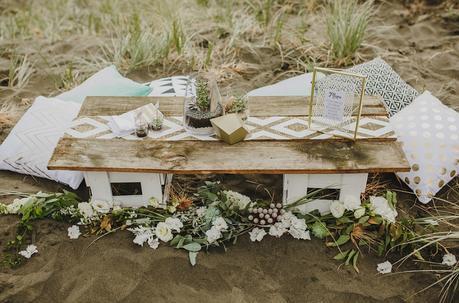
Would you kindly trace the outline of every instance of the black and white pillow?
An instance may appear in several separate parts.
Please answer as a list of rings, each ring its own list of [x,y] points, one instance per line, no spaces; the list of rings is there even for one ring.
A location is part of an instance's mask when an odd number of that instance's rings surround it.
[[[379,57],[367,62],[347,69],[347,71],[367,76],[367,80],[365,92],[368,95],[378,95],[382,97],[390,117],[391,116],[397,113],[402,109],[413,101],[419,94],[414,88],[409,85],[393,70],[389,64]]]
[[[148,84],[152,89],[152,90],[148,96],[185,96],[187,84],[189,77],[187,76],[173,76],[171,77],[163,78],[153,81]]]

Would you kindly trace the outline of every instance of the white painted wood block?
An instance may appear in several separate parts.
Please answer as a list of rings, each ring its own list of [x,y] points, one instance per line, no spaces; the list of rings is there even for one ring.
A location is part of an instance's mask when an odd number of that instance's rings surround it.
[[[119,204],[123,207],[138,207],[148,205],[149,199],[153,197],[159,201],[161,207],[165,207],[169,193],[173,174],[136,173],[110,172],[86,172],[84,173],[87,186],[91,188],[91,200],[99,200],[112,201]],[[141,194],[135,195],[114,195],[111,188],[111,183],[139,183],[141,188]]]
[[[286,204],[292,203],[303,197],[312,189],[326,188],[339,190],[339,199],[342,200],[346,195],[351,195],[359,197],[361,193],[365,191],[368,174],[362,173],[364,174],[308,174],[285,174],[283,177],[284,182],[283,195],[283,203]],[[304,213],[310,212],[317,209],[322,214],[327,214],[330,210],[330,205],[333,200],[324,198],[325,199],[317,199],[299,207],[299,210]]]
[[[107,172],[85,172],[84,175],[87,186],[90,187],[91,193],[91,200],[97,200],[112,201],[112,193],[110,183]]]

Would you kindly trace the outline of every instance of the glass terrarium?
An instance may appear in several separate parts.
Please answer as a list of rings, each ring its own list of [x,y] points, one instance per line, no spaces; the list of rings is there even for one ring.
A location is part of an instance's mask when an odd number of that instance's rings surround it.
[[[211,77],[212,78],[201,76],[193,76],[188,80],[186,90],[184,105],[183,123],[186,130],[193,134],[200,135],[210,135],[214,133],[210,120],[219,116],[223,115],[223,108],[220,93],[215,78]]]

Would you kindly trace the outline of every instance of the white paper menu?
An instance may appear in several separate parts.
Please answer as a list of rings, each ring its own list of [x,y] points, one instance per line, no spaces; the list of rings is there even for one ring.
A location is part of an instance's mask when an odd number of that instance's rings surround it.
[[[324,107],[324,118],[335,121],[340,122],[344,121],[344,112],[345,92],[340,91],[325,90]]]

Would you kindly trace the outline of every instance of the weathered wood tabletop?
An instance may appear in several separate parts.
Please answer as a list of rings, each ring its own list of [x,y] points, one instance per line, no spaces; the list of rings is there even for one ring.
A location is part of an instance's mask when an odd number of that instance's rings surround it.
[[[409,165],[398,142],[391,138],[380,140],[363,140],[355,142],[332,139],[328,140],[266,141],[245,141],[232,145],[217,141],[162,141],[149,138],[142,140],[125,140],[116,138],[105,140],[90,138],[76,138],[65,135],[59,142],[48,165],[49,169],[56,170],[170,173],[179,174],[231,173],[240,174],[247,173],[286,174],[299,173],[303,174],[318,173],[322,174],[382,172],[396,172],[409,171]],[[87,97],[77,118],[88,117],[118,115],[134,109],[146,104],[159,102],[161,111],[167,116],[181,116],[183,111],[183,98],[179,97]],[[307,116],[308,97],[249,97],[249,116]],[[387,119],[386,112],[379,98],[367,97],[364,102],[362,117],[378,117]]]

